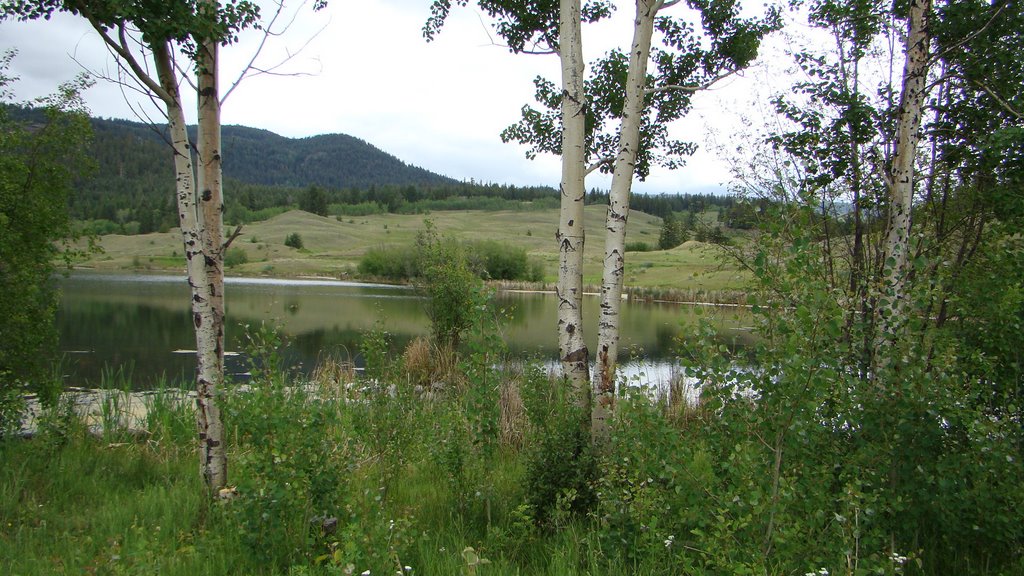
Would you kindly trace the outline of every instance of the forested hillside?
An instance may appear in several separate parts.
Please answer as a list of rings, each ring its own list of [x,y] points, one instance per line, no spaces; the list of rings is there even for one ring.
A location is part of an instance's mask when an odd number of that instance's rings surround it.
[[[422,213],[437,210],[488,209],[549,209],[558,206],[557,190],[550,186],[521,187],[489,183],[462,182],[405,163],[363,141],[345,134],[327,134],[293,140],[266,130],[241,126],[224,126],[223,134],[226,221],[235,224],[261,220],[295,207],[320,215],[355,216],[383,213]],[[172,158],[164,129],[139,122],[94,118],[92,154],[96,169],[78,184],[69,202],[71,214],[90,233],[147,233],[176,227]],[[709,194],[666,194],[654,196],[636,195],[632,209],[661,217],[676,213],[698,213],[717,208],[731,228],[749,227],[746,217],[741,223],[731,214],[748,213],[750,206],[737,205],[734,198]],[[12,117],[32,123],[41,118],[38,110],[11,108]],[[587,204],[607,204],[608,196],[606,191],[591,190]],[[195,139],[195,127],[190,127],[190,136]]]
[[[458,185],[457,181],[405,163],[359,139],[341,134],[322,135],[300,139],[285,138],[269,131],[239,126],[225,126],[222,133],[224,154],[224,176],[235,196],[253,199],[246,208],[255,209],[293,197],[296,190],[313,185],[334,189],[365,189],[375,186],[406,186],[429,187]],[[173,224],[173,197],[172,160],[163,131],[142,123],[119,120],[94,119],[94,157],[98,166],[94,176],[81,184],[72,202],[73,215],[80,219],[102,219],[120,223],[137,220],[143,230],[160,228],[162,224]],[[194,140],[194,126],[189,129]]]

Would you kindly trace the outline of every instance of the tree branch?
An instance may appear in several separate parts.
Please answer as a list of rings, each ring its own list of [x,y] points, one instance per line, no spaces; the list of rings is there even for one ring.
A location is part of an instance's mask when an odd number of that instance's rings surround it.
[[[666,85],[644,90],[646,95],[669,91],[682,91],[694,93],[700,91],[710,89],[713,85],[726,78],[738,73],[738,70],[730,70],[712,78],[710,81],[700,85]]]
[[[117,42],[110,36],[106,27],[101,23],[97,19],[82,2],[78,2],[78,7],[81,13],[85,16],[107,45],[125,62],[141,83],[159,97],[166,102],[171,102],[172,98],[142,67],[129,49],[124,22],[118,22],[118,38]]]
[[[88,20],[106,44],[119,58],[125,62],[136,77],[145,87],[166,102],[171,102],[170,95],[145,71],[131,52],[128,43],[124,22],[118,22],[118,42],[109,35],[107,28],[97,19],[83,2],[76,2],[77,8]]]
[[[980,28],[965,37],[960,41],[944,49],[939,53],[932,55],[928,63],[929,66],[942,58],[948,53],[961,47],[968,43],[985,31],[995,20],[1002,10],[1007,6],[1004,2],[1003,5],[999,6],[993,13],[990,19]]]
[[[274,27],[283,14],[284,6],[284,0],[277,0],[274,14],[267,26],[263,28],[264,33],[258,45],[249,61],[221,98],[219,103],[223,104],[227,99],[242,82],[245,78],[261,75],[288,76],[305,76],[314,74],[301,72],[289,73],[277,73],[277,69],[283,66],[302,53],[330,24],[329,20],[320,28],[306,39],[302,46],[294,52],[286,51],[286,57],[269,67],[258,67],[254,64],[263,51],[268,40],[272,37],[281,36],[290,29],[295,22],[302,7],[308,4],[308,0],[303,1],[297,9],[293,12],[289,21],[276,31]]]
[[[972,81],[991,97],[1003,108],[1009,113],[1016,117],[1019,120],[1024,119],[1024,114],[1015,108],[989,88],[986,84],[979,80]]]
[[[592,164],[586,167],[584,174],[584,177],[590,174],[605,165],[610,164],[614,161],[614,157],[610,156],[599,158],[599,159]]]
[[[242,225],[237,225],[235,229],[229,236],[224,243],[221,249],[222,253],[226,253],[226,252],[235,239],[241,235],[243,227]]]

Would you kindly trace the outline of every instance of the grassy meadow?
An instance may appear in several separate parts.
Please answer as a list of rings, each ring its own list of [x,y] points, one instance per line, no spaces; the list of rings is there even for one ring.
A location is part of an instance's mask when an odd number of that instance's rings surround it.
[[[418,232],[424,229],[424,219],[429,218],[441,233],[463,240],[493,240],[502,244],[526,250],[529,256],[544,263],[545,283],[553,284],[557,276],[557,245],[554,238],[558,220],[557,210],[519,211],[450,211],[419,215],[382,214],[357,217],[323,217],[295,210],[262,221],[245,225],[240,236],[232,244],[233,251],[244,251],[247,262],[228,267],[228,275],[289,277],[314,276],[354,279],[360,258],[369,248],[385,246],[412,246]],[[739,290],[747,278],[741,270],[721,264],[715,245],[691,241],[669,251],[630,252],[627,258],[626,281],[628,287],[697,291]],[[103,251],[81,262],[81,266],[105,270],[183,270],[182,248],[177,229],[169,232],[130,236],[108,235],[100,237],[98,244]],[[586,210],[587,245],[583,283],[593,286],[600,285],[604,240],[604,207],[590,205]],[[643,242],[656,249],[661,225],[660,218],[633,211],[628,227],[627,243]],[[285,247],[285,238],[294,232],[302,237],[303,249]]]

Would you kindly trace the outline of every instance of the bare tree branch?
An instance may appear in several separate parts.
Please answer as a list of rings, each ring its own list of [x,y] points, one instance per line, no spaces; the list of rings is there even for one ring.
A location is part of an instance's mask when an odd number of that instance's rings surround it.
[[[177,77],[183,81],[194,91],[198,92],[198,85],[193,79],[192,71],[185,68],[179,64],[173,53],[171,55],[172,64],[177,73]]]
[[[113,40],[106,27],[101,23],[97,19],[82,2],[77,2],[77,8],[85,16],[110,49],[114,51],[117,56],[121,58],[144,85],[164,101],[168,102],[172,100],[171,96],[152,78],[133,55],[128,45],[127,36],[124,23],[118,23],[118,41]]]
[[[979,80],[972,81],[991,97],[1005,110],[1014,116],[1019,120],[1024,120],[1024,114],[1016,109],[987,86],[986,84]]]
[[[730,70],[712,78],[710,81],[700,85],[665,85],[645,90],[646,95],[669,91],[683,91],[693,93],[709,89],[715,84],[722,80],[738,73],[738,70]]]
[[[224,243],[221,249],[222,253],[226,253],[226,252],[235,239],[236,239],[241,235],[243,228],[241,224],[236,226],[235,230],[231,233]]]
[[[275,0],[276,8],[269,22],[263,29],[263,36],[249,61],[221,98],[219,103],[223,104],[245,78],[261,75],[267,75],[291,77],[308,76],[314,75],[315,73],[300,72],[282,73],[276,71],[291,61],[302,53],[330,24],[330,19],[315,32],[309,36],[301,46],[294,52],[286,50],[286,56],[278,62],[268,67],[256,67],[256,61],[260,56],[270,38],[281,36],[290,29],[295,22],[301,9],[308,4],[308,0],[304,0],[292,13],[288,21],[279,28],[274,28],[284,12],[284,0]]]

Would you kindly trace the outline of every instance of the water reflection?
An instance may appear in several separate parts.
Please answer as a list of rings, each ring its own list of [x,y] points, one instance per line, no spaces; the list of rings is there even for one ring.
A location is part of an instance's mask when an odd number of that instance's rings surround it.
[[[190,381],[195,365],[194,355],[171,353],[176,350],[194,350],[195,344],[188,306],[188,287],[184,277],[77,273],[62,280],[63,296],[57,318],[69,385],[98,386],[104,368],[132,365],[134,386],[141,388],[150,387],[162,376],[172,381]],[[285,359],[303,370],[313,369],[318,359],[327,356],[361,362],[357,352],[363,334],[378,327],[391,333],[396,354],[413,338],[430,332],[422,300],[407,288],[325,280],[231,279],[227,280],[226,350],[234,352],[243,350],[245,327],[267,320],[286,338]],[[673,304],[624,302],[622,317],[622,351],[635,353],[651,361],[663,363],[677,352],[682,322],[694,320],[694,309]],[[500,293],[497,299],[507,318],[502,334],[514,355],[550,359],[558,356],[554,330],[558,300],[551,294]],[[709,313],[720,329],[721,340],[730,345],[747,343],[750,334],[741,328],[750,318],[732,309],[716,309]],[[591,296],[585,300],[584,313],[589,326],[596,326],[599,300]],[[245,373],[247,363],[243,355],[226,358],[226,371],[236,374]],[[590,347],[596,346],[596,334],[591,334]]]

